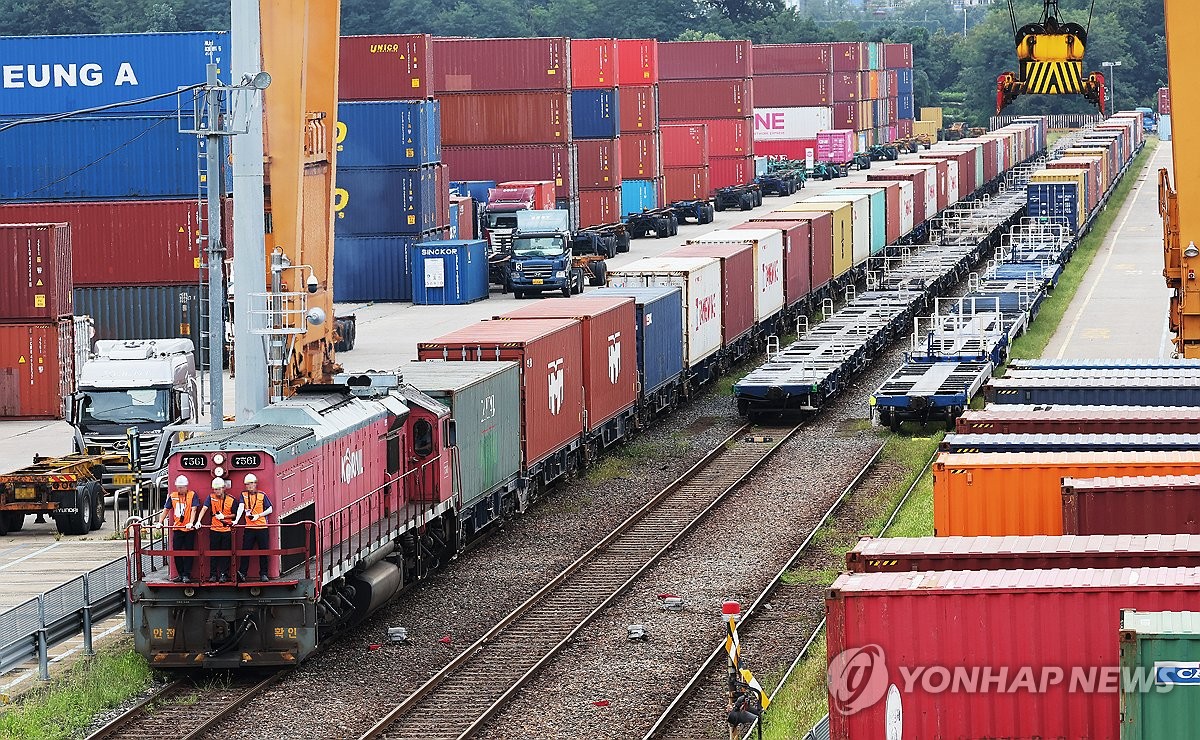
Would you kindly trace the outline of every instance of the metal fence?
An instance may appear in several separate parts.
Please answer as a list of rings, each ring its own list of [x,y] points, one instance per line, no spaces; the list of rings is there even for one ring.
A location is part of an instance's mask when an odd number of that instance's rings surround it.
[[[1102,121],[1103,117],[1097,114],[1058,114],[1047,116],[1049,130],[1066,130],[1079,129],[1098,124]],[[989,120],[989,130],[995,130],[1011,123],[1022,116],[1013,116],[992,116]]]
[[[39,664],[39,676],[43,681],[49,678],[49,647],[83,632],[84,654],[93,654],[93,625],[112,615],[126,610],[126,558],[120,558],[81,575],[0,614],[0,675],[36,657]]]
[[[811,729],[805,735],[802,740],[829,740],[830,736],[829,715],[827,714]]]

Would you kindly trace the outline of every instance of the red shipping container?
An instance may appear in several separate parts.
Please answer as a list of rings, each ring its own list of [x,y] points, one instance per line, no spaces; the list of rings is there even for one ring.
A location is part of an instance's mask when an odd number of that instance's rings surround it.
[[[571,88],[578,89],[613,88],[618,84],[618,53],[616,39],[570,39],[571,57],[570,63],[571,75]]]
[[[440,95],[443,146],[476,146],[506,144],[550,144],[568,141],[570,132],[569,94],[562,92],[517,92],[450,95]]]
[[[1062,486],[1063,529],[1065,534],[1084,535],[1128,534],[1200,534],[1200,476],[1135,476],[1116,478],[1064,478]]]
[[[555,183],[548,180],[513,180],[498,183],[497,188],[532,188],[534,192],[533,202],[535,210],[554,210],[557,196]]]
[[[338,80],[338,98],[345,101],[369,100],[423,99],[434,96],[431,74],[433,51],[431,35],[426,34],[406,35],[344,36],[339,39]]]
[[[786,221],[770,219],[755,220],[733,227],[734,230],[742,229],[749,230],[766,228],[777,229],[783,233],[784,243],[784,282],[785,304],[789,308],[806,299],[811,292],[812,248],[811,235],[811,224],[807,221]]]
[[[839,130],[859,130],[860,111],[858,103],[849,103],[843,102],[833,104],[832,108],[833,120],[833,128]]]
[[[618,101],[619,125],[621,133],[642,133],[658,129],[657,96],[655,87],[641,86],[618,88]]]
[[[569,42],[565,37],[544,38],[493,38],[485,39],[437,38],[433,39],[435,92],[439,96],[448,92],[499,92],[529,90],[570,90]]]
[[[72,252],[70,226],[65,223],[0,225],[0,322],[53,321],[72,314]]]
[[[457,205],[457,239],[475,239],[475,232],[474,201],[470,196],[451,196],[450,202]]]
[[[709,171],[706,165],[701,167],[680,167],[664,168],[664,180],[663,203],[668,204],[679,201],[702,200],[708,198],[711,193],[709,181]]]
[[[811,252],[811,290],[814,295],[826,287],[833,280],[834,253],[833,214],[829,212],[794,212],[778,211],[755,217],[752,222],[773,220],[796,221],[805,221],[810,224]]]
[[[994,404],[983,410],[965,410],[956,422],[956,431],[960,433],[990,434],[1200,434],[1200,408],[1190,407],[1080,406],[1027,406]]]
[[[725,347],[730,347],[739,339],[749,334],[755,322],[755,279],[754,246],[746,244],[690,244],[661,253],[662,257],[710,257],[719,259],[722,267],[722,342]]]
[[[710,157],[706,125],[681,124],[683,125],[663,125],[660,131],[662,152],[662,164],[664,168],[693,167],[708,167]]]
[[[708,145],[709,158],[726,157],[744,157],[753,153],[754,121],[751,117],[742,119],[704,119],[703,124],[707,127]]]
[[[913,125],[914,121],[911,119],[898,119],[897,122],[898,132],[898,136],[902,138],[913,136]]]
[[[711,157],[709,161],[710,186],[714,191],[723,187],[748,184],[754,180],[754,157]]]
[[[710,41],[664,42],[658,44],[659,77],[661,82],[669,80],[697,80],[748,79],[753,76],[752,46],[750,41],[739,40],[735,41]]]
[[[72,317],[55,321],[30,324],[0,324],[0,419],[56,419],[63,417],[64,401],[74,393],[74,334]]]
[[[705,81],[663,81],[659,87],[659,121],[722,118],[742,118],[753,115],[752,81],[743,79],[728,79]]]
[[[617,83],[618,87],[637,86],[648,86],[657,84],[659,80],[658,69],[658,43],[656,39],[617,39],[618,61],[618,78]]]
[[[833,76],[828,74],[802,74],[777,76],[755,77],[753,83],[753,99],[756,106],[760,108],[815,107],[830,105],[833,99]]]
[[[661,176],[658,159],[658,133],[643,133],[641,134],[622,134],[619,140],[620,156],[620,171],[623,179],[652,179]]]
[[[861,77],[872,74],[864,72],[838,72],[830,76],[832,99],[834,103],[853,102],[869,97],[867,90],[871,84],[864,85]]]
[[[449,166],[452,177],[467,180],[485,180],[500,181],[514,177],[526,180],[552,180],[560,193],[571,193],[574,186],[573,174],[576,168],[576,151],[573,145],[561,144],[549,146],[443,147],[442,161]]]
[[[597,139],[595,140],[580,140],[576,142],[578,154],[578,188],[583,189],[611,189],[620,185],[622,178],[620,148],[620,139]]]
[[[553,298],[541,300],[496,318],[506,320],[531,319],[575,319],[581,322],[583,342],[585,432],[591,432],[633,407],[637,400],[638,380],[636,337],[637,319],[635,303],[632,298],[579,296],[572,298]]]
[[[815,160],[817,145],[816,139],[789,140],[773,140],[769,141],[755,140],[754,145],[755,156],[783,157],[802,162],[806,160],[807,155],[810,149]]]
[[[884,43],[883,66],[887,69],[891,70],[909,68],[913,68],[913,50],[911,44],[903,43]]]
[[[832,44],[833,60],[833,71],[859,71],[867,68],[868,54],[865,43],[860,42]]]
[[[583,430],[583,363],[582,330],[578,320],[544,319],[515,322],[499,321],[480,322],[430,341],[418,343],[418,359],[455,361],[510,360],[518,362],[521,374],[521,435],[524,466],[528,469],[579,438]],[[511,424],[516,420],[504,419],[497,423]]]
[[[1115,535],[1092,537],[1065,535],[1054,536],[966,537],[861,538],[855,548],[846,554],[846,570],[852,572],[961,571],[1030,569],[1180,567],[1200,567],[1200,537],[1188,535]]]
[[[437,228],[449,227],[450,222],[450,183],[449,168],[443,164],[437,164],[436,169],[436,186]]]
[[[756,45],[752,48],[755,83],[764,76],[773,75],[817,74],[832,72],[832,45],[819,44],[780,44]]]
[[[1159,115],[1171,115],[1171,99],[1169,87],[1165,87],[1158,90],[1158,111]]]
[[[843,574],[826,594],[827,644],[831,675],[836,677],[849,668],[845,651],[871,647],[880,675],[861,679],[880,687],[880,700],[849,715],[836,686],[830,693],[830,737],[835,738],[893,737],[914,740],[937,738],[1088,738],[1092,740],[1119,740],[1121,682],[1103,677],[1120,669],[1118,637],[1121,609],[1187,611],[1200,609],[1200,568],[1144,568]],[[950,690],[955,672],[969,685],[972,669],[978,678],[989,668],[992,680],[976,680],[977,690]],[[1020,673],[1030,674],[1033,686],[1018,684]],[[1083,690],[1089,683],[1112,687],[1105,690]],[[1057,670],[1060,681],[1047,680]]]
[[[585,228],[592,226],[613,224],[621,221],[621,188],[606,190],[580,190],[579,195],[579,228]]]

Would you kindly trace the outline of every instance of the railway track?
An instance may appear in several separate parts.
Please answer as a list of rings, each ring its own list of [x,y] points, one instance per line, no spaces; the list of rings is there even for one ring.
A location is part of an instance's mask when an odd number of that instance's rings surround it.
[[[472,735],[604,608],[631,586],[636,579],[788,440],[802,425],[759,427],[744,425],[554,579],[499,622],[363,735],[363,740],[382,738],[433,740],[463,738]]]
[[[755,643],[795,644],[796,620],[790,606],[789,591],[796,588],[787,584],[785,577],[806,555],[817,533],[836,513],[861,484],[883,450],[882,445],[831,505],[822,518],[753,603],[745,610],[738,624],[739,641],[744,651],[753,654]],[[679,737],[690,738],[711,734],[715,726],[712,720],[721,716],[725,706],[727,660],[723,639],[667,707],[645,735],[644,740]],[[787,668],[779,682],[768,695],[773,698],[820,637],[825,625],[823,617],[804,642],[803,648]],[[878,535],[883,537],[937,456],[934,452],[894,508]],[[754,665],[756,672],[766,675],[770,671],[770,666]],[[751,738],[752,727],[742,737]],[[769,601],[771,609],[763,608]]]
[[[89,736],[85,740],[194,740],[202,737],[225,718],[277,681],[291,669],[285,669],[273,673],[265,678],[230,677],[228,684],[198,685],[188,679],[180,679],[166,685],[159,691],[135,705]]]

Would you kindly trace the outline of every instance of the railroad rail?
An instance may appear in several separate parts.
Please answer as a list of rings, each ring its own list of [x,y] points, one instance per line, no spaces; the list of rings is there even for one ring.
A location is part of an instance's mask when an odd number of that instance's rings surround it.
[[[882,453],[885,445],[881,445],[831,505],[799,546],[751,605],[745,610],[738,624],[738,634],[743,647],[769,632],[783,642],[795,642],[795,615],[773,603],[771,610],[763,607],[786,586],[784,578],[807,553],[818,532],[829,522],[845,502],[859,487]],[[719,716],[724,704],[726,655],[723,638],[646,733],[643,740],[675,736],[692,736],[689,732],[671,732],[673,726],[703,690],[719,690],[722,704],[707,708],[709,716]],[[825,624],[824,618],[804,642],[804,647],[770,694],[772,699],[820,637]],[[894,508],[879,535],[885,534],[937,456],[935,451]],[[748,730],[743,737],[751,737]]]
[[[292,669],[284,669],[272,673],[264,678],[230,678],[228,684],[216,682],[208,685],[198,685],[185,678],[174,681],[138,703],[86,738],[86,740],[196,740],[203,737],[219,723],[288,673]]]
[[[758,427],[748,424],[739,429],[551,581],[502,620],[365,733],[362,740],[381,738],[455,739],[467,737],[475,732],[597,615],[635,582],[641,575],[801,428],[802,424]]]

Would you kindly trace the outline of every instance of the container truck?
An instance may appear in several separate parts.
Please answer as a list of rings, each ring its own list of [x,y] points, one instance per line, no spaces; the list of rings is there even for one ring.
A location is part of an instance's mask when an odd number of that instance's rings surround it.
[[[530,294],[550,291],[559,292],[565,297],[584,292],[585,280],[589,279],[603,285],[607,270],[602,254],[576,254],[581,245],[593,245],[595,240],[581,239],[571,230],[569,212],[564,210],[525,210],[516,212],[516,227],[513,234],[511,250],[503,267],[504,281],[518,299]]]

